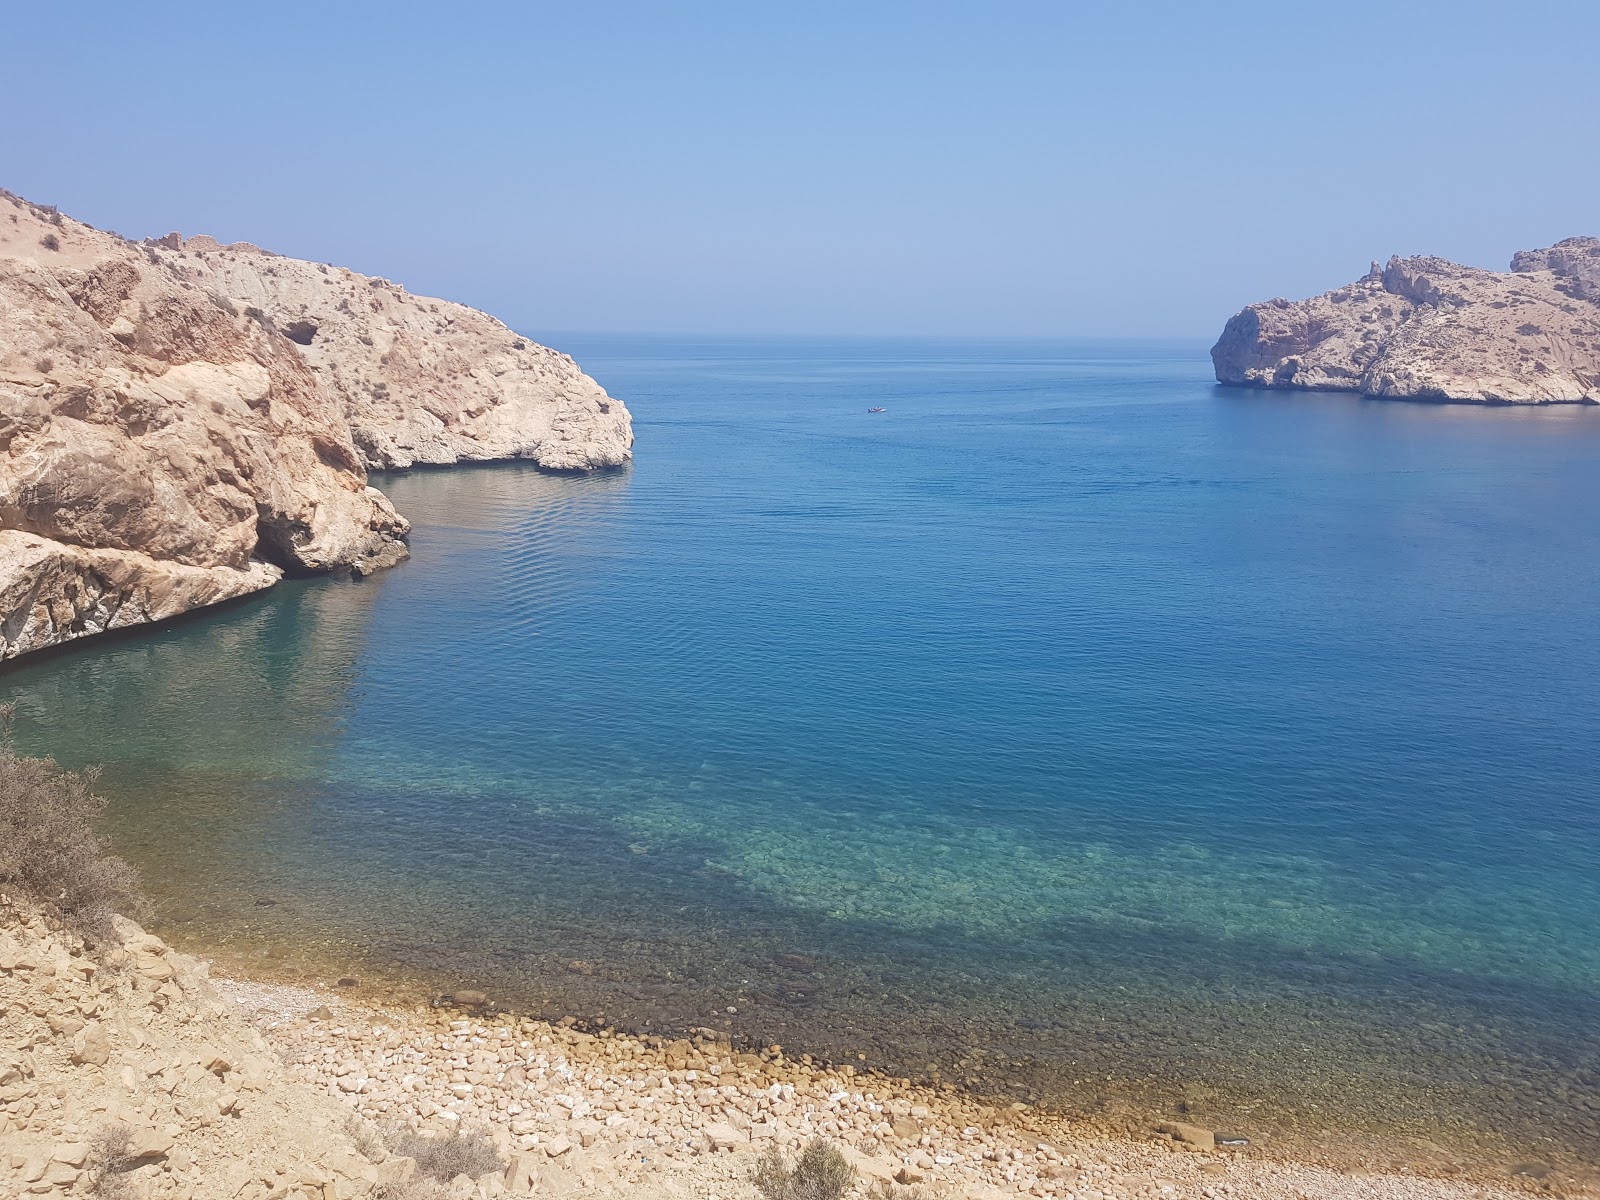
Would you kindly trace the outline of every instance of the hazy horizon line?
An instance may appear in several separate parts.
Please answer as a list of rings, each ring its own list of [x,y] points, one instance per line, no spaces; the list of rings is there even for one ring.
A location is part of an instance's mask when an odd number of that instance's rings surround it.
[[[696,338],[732,340],[881,340],[1003,342],[1053,342],[1165,344],[1184,343],[1208,345],[1215,341],[1216,334],[1022,334],[891,332],[770,331],[764,332],[674,330],[549,328],[536,331],[507,325],[517,334],[541,341],[547,337],[587,337]]]

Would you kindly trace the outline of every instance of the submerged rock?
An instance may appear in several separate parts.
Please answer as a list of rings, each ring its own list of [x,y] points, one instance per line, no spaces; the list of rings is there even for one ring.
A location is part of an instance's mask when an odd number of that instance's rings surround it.
[[[1305,301],[1278,299],[1250,305],[1231,318],[1211,352],[1217,379],[1222,383],[1265,387],[1356,391],[1370,396],[1487,403],[1600,403],[1600,238],[1571,238],[1547,249],[1521,252],[1512,259],[1510,274],[1483,270],[1432,257],[1391,258],[1382,269],[1375,261],[1364,278]]]
[[[1158,1132],[1166,1134],[1175,1141],[1202,1150],[1214,1150],[1216,1145],[1216,1135],[1212,1130],[1182,1122],[1169,1122],[1158,1126]]]

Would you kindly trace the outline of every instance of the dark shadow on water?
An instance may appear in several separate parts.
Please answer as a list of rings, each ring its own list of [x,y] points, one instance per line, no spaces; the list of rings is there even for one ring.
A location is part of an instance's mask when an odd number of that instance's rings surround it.
[[[72,640],[31,652],[20,659],[12,659],[0,664],[0,686],[15,673],[48,668],[84,652],[99,653],[117,645],[144,644],[153,638],[180,636],[207,621],[227,619],[277,599],[281,583],[268,588],[150,623],[122,627],[90,636]]]

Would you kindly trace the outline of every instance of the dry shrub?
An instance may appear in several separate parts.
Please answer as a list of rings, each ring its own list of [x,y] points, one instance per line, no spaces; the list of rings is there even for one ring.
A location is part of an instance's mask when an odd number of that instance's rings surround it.
[[[52,911],[90,944],[106,944],[115,940],[111,917],[118,912],[136,916],[141,904],[133,868],[109,852],[93,826],[107,802],[94,792],[97,771],[67,772],[51,760],[22,757],[14,751],[9,737],[14,705],[0,705],[0,889],[14,890]]]
[[[389,1156],[381,1133],[373,1124],[352,1114],[345,1122],[345,1132],[351,1139],[357,1151],[370,1162],[381,1163]]]
[[[840,1200],[849,1189],[854,1171],[840,1152],[823,1138],[815,1138],[807,1146],[791,1168],[781,1153],[774,1148],[762,1156],[752,1177],[756,1186],[768,1200]]]
[[[117,1123],[100,1127],[90,1138],[87,1164],[90,1181],[90,1194],[100,1200],[134,1200],[135,1188],[128,1172],[137,1164],[128,1154],[131,1132],[126,1124]]]
[[[505,1170],[507,1165],[498,1153],[489,1137],[480,1130],[458,1128],[449,1135],[424,1136],[402,1126],[393,1126],[385,1134],[384,1142],[392,1155],[415,1158],[418,1175],[446,1184],[461,1173],[475,1179],[487,1173]]]
[[[373,1194],[374,1200],[450,1200],[450,1191],[446,1184],[429,1177],[417,1175],[406,1181],[379,1184]]]
[[[59,251],[61,244],[59,238],[53,233],[48,233],[41,238],[39,244],[44,248],[51,251]]]

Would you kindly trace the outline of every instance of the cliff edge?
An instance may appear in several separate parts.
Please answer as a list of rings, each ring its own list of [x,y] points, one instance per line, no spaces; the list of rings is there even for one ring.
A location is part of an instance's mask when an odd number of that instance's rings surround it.
[[[1474,268],[1431,257],[1395,257],[1354,283],[1301,302],[1277,299],[1248,306],[1231,318],[1211,352],[1217,379],[1224,384],[1359,392],[1370,396],[1481,403],[1600,403],[1600,238],[1570,238],[1546,249],[1518,252],[1507,274]]]
[[[526,340],[486,314],[446,301],[414,296],[388,281],[197,236],[134,243],[0,191],[0,660],[110,629],[153,621],[269,587],[285,573],[378,568],[404,559],[408,524],[367,480],[367,469],[521,457],[556,471],[618,466],[631,457],[631,415],[564,355]]]

